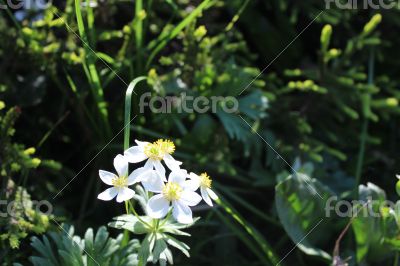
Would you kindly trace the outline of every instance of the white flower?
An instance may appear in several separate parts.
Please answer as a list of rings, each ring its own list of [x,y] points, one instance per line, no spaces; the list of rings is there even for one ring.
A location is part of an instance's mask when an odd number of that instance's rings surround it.
[[[117,195],[117,202],[121,202],[126,201],[132,198],[135,193],[132,189],[128,188],[128,186],[140,181],[140,177],[144,170],[140,168],[136,170],[130,175],[128,177],[128,161],[124,156],[119,154],[114,159],[114,167],[118,174],[118,176],[113,173],[107,171],[99,170],[99,175],[101,179],[104,183],[108,185],[112,185],[113,187],[107,189],[103,192],[98,195],[98,199],[107,201],[112,200]]]
[[[166,171],[164,167],[161,162],[163,160],[167,166],[171,171],[179,170],[182,162],[177,161],[170,155],[175,151],[175,147],[174,143],[168,140],[164,140],[160,139],[155,142],[151,143],[147,142],[143,142],[136,140],[137,146],[134,146],[128,149],[124,152],[124,155],[130,163],[137,163],[142,161],[147,160],[144,166],[144,170],[151,170],[155,169],[161,177],[165,177]]]
[[[170,173],[167,184],[163,184],[162,178],[158,177],[156,171],[152,171],[141,181],[146,190],[156,193],[160,193],[150,198],[147,205],[147,212],[150,217],[157,219],[165,217],[169,210],[170,205],[172,205],[172,216],[180,223],[185,223],[185,224],[193,222],[192,212],[189,206],[196,206],[201,200],[201,196],[194,191],[186,180],[187,172],[184,170],[178,170]]]
[[[210,177],[207,173],[202,173],[200,176],[196,174],[192,173],[191,172],[189,176],[190,180],[189,183],[192,189],[197,190],[200,186],[200,189],[201,195],[204,200],[209,206],[213,206],[211,199],[216,200],[218,199],[218,197],[211,188],[212,181]]]

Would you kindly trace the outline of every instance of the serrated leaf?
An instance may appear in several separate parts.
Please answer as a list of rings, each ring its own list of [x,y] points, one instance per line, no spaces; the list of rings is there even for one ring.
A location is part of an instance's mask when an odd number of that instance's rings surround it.
[[[166,234],[165,238],[168,244],[178,249],[184,254],[188,257],[190,257],[189,251],[187,251],[191,248],[188,245],[178,240],[173,237],[168,235],[168,237]]]

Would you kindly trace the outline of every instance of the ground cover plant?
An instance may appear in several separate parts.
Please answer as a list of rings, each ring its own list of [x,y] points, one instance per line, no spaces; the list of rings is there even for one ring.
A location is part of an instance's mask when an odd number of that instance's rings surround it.
[[[399,37],[396,33],[399,25],[399,5],[345,5],[339,1],[239,0],[136,0],[132,1],[114,0],[7,1],[0,0],[0,265],[11,265],[266,265],[399,265],[400,236],[399,125]]]

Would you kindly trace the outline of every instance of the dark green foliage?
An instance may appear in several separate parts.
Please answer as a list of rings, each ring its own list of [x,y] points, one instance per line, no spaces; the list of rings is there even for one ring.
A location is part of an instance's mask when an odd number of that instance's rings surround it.
[[[349,264],[363,263],[394,264],[399,250],[397,216],[386,210],[381,218],[352,219],[337,217],[326,219],[323,208],[328,195],[337,195],[338,199],[357,200],[372,191],[391,200],[398,200],[395,174],[399,174],[399,85],[399,10],[357,10],[325,9],[325,1],[253,0],[211,1],[172,0],[168,1],[96,1],[97,6],[80,5],[80,0],[57,1],[44,11],[35,11],[22,21],[15,20],[15,11],[0,13],[0,98],[8,104],[21,106],[22,112],[15,136],[19,142],[39,147],[42,158],[54,158],[63,164],[33,158],[32,150],[10,140],[15,131],[12,125],[20,110],[15,107],[0,117],[0,162],[3,200],[5,188],[13,187],[13,195],[40,190],[42,198],[55,197],[54,204],[80,230],[105,224],[122,211],[115,204],[94,201],[100,189],[97,170],[111,167],[111,154],[122,153],[123,102],[125,90],[134,78],[145,75],[149,81],[138,84],[132,96],[132,116],[131,139],[150,140],[161,138],[172,139],[178,147],[176,157],[194,170],[205,169],[214,179],[213,184],[224,200],[222,207],[213,211],[200,207],[194,211],[203,217],[190,231],[192,237],[186,241],[191,248],[189,262],[183,254],[174,255],[175,262],[193,265],[273,265],[283,257],[282,265],[310,265],[329,264],[337,240],[347,224],[351,226],[340,241],[340,259],[351,257]],[[186,113],[173,108],[169,114],[140,111],[140,98],[145,92],[179,101],[184,96],[234,96],[239,102],[238,112],[230,113],[220,111],[230,103],[221,101],[214,112]],[[86,244],[82,238],[77,245],[61,232],[50,232],[46,238],[32,240],[34,244],[45,249],[56,265],[75,260],[76,265],[90,263],[82,249]],[[107,250],[96,249],[94,254],[108,265],[124,265],[121,239],[106,238],[114,245]],[[46,229],[37,217],[28,215],[30,230],[10,229],[7,221],[0,225],[23,238],[27,232],[41,233]],[[152,246],[154,253],[167,262],[166,240],[147,237],[139,240]],[[40,178],[24,184],[28,171],[33,169]],[[285,255],[322,219],[313,233],[306,237],[291,254]],[[36,168],[39,164],[52,169],[53,179]],[[116,246],[115,256],[101,257]],[[148,258],[151,248],[138,256]],[[1,243],[9,246],[8,234]],[[140,234],[143,227],[131,229]],[[377,185],[361,186],[369,181]],[[136,262],[136,241],[133,251]],[[311,191],[311,186],[323,199]]]
[[[36,266],[84,266],[94,265],[127,266],[132,266],[137,265],[138,248],[140,247],[138,240],[134,239],[124,246],[123,244],[123,235],[121,234],[115,238],[109,237],[106,227],[100,227],[95,235],[92,228],[88,228],[83,239],[74,234],[74,227],[64,225],[59,232],[51,232],[44,236],[40,239],[36,237],[32,237],[31,245],[37,254],[30,257],[29,260]]]

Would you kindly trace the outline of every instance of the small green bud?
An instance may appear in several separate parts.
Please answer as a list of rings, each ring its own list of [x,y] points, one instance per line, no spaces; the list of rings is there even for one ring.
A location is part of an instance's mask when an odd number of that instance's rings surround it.
[[[393,98],[387,98],[386,100],[386,104],[391,107],[395,107],[398,106],[398,101],[397,99],[392,97]]]
[[[400,196],[400,180],[398,180],[396,184],[396,191],[399,196]]]
[[[196,39],[200,40],[202,38],[206,35],[207,31],[206,27],[203,25],[200,26],[195,30],[194,35],[196,38]]]
[[[326,52],[329,46],[332,33],[332,26],[328,24],[327,25],[326,24],[322,30],[320,39],[321,43],[321,48],[324,53]]]
[[[34,168],[38,167],[40,165],[41,161],[39,158],[33,158],[32,160],[32,164]]]
[[[31,28],[25,27],[22,29],[22,32],[27,36],[31,36],[33,34],[33,30]]]
[[[334,49],[330,49],[328,53],[329,53],[329,57],[331,58],[335,58],[339,56],[341,54],[341,50],[333,48]]]
[[[123,33],[126,34],[130,34],[131,32],[131,28],[129,26],[125,25],[123,28]]]
[[[5,103],[2,101],[0,101],[0,110],[4,109],[5,107]]]
[[[14,162],[14,163],[11,164],[11,170],[15,172],[19,171],[21,168],[21,166],[19,164]]]
[[[147,14],[145,10],[141,10],[138,14],[138,19],[140,20],[144,20],[146,18]]]
[[[382,17],[381,14],[375,14],[371,19],[364,27],[363,34],[366,35],[370,34],[378,25],[382,21]]]
[[[31,155],[35,153],[36,152],[35,148],[32,147],[27,149],[24,151],[24,154],[29,155]]]

